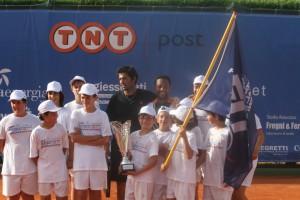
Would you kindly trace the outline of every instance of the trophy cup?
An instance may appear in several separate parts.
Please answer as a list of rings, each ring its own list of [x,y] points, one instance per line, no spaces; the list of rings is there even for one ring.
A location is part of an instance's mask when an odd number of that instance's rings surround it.
[[[118,145],[123,158],[120,164],[120,174],[125,173],[129,171],[134,171],[134,164],[129,160],[127,156],[128,148],[128,139],[130,132],[131,121],[129,120],[128,120],[123,124],[119,123],[121,122],[115,121],[111,122],[111,126]]]

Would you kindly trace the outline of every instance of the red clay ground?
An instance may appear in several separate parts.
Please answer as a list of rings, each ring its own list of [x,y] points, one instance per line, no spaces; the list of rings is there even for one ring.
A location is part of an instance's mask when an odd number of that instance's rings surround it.
[[[254,177],[253,183],[251,188],[247,189],[247,195],[249,200],[300,200],[300,177]],[[103,193],[102,198],[103,200],[108,199],[115,200],[116,198],[116,188],[115,183],[112,183],[111,196],[110,198],[106,198]],[[2,200],[6,199],[1,193],[0,196],[0,200]],[[0,188],[2,192],[2,182],[0,179]],[[202,193],[202,188],[200,187],[199,191]],[[37,195],[35,199],[39,199]],[[56,199],[53,196],[52,199]]]

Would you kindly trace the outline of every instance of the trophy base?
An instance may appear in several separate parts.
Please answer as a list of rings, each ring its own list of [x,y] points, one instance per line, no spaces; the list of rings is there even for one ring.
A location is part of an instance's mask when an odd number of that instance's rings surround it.
[[[130,163],[126,164],[121,164],[120,166],[121,170],[120,168],[121,172],[119,173],[123,174],[129,171],[135,171],[134,164]]]

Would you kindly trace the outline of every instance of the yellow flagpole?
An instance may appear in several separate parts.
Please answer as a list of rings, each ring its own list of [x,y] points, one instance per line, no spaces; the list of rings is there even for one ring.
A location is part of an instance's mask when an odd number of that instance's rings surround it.
[[[222,49],[230,31],[233,24],[235,20],[236,16],[236,12],[233,12],[233,13],[228,24],[221,40],[212,60],[206,73],[204,78],[203,83],[205,83],[208,79],[213,69],[218,57],[219,57],[220,52]],[[193,103],[186,117],[182,126],[184,128],[187,126],[189,119],[194,109],[195,105],[196,104],[197,104],[200,97],[204,90],[205,84],[201,84],[201,85],[194,98]],[[171,157],[178,143],[180,138],[180,134],[178,134],[174,143],[164,163],[163,164],[163,169],[166,169],[168,166],[170,162]]]

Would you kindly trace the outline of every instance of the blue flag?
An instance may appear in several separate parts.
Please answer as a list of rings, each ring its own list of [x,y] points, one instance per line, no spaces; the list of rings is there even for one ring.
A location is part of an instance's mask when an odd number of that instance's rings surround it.
[[[252,167],[252,153],[254,149],[257,137],[257,132],[253,107],[253,100],[251,94],[251,90],[250,83],[245,70],[242,65],[240,56],[239,43],[237,31],[237,25],[233,24],[226,43],[214,76],[211,81],[211,82],[206,91],[206,93],[201,96],[199,105],[196,107],[202,109],[207,110],[209,103],[216,100],[223,103],[226,106],[228,115],[227,116],[230,120],[229,126],[230,136],[228,140],[228,144],[224,169],[224,182],[237,189],[241,184],[251,169]]]

